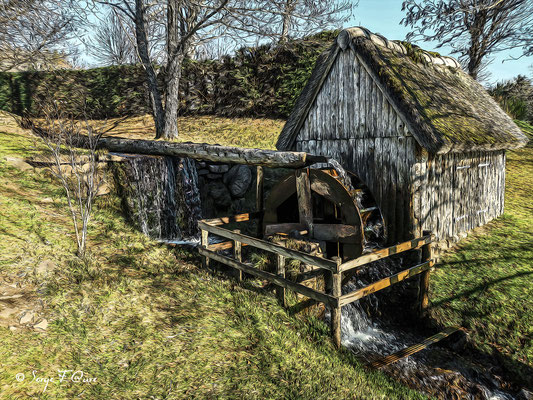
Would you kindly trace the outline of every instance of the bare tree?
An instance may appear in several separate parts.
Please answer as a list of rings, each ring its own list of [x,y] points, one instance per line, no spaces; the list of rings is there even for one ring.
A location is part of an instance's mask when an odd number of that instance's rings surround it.
[[[75,233],[77,248],[77,254],[80,258],[85,256],[87,245],[87,234],[94,200],[104,180],[103,172],[98,169],[98,153],[97,149],[103,130],[90,125],[86,117],[81,119],[70,116],[63,112],[60,105],[56,102],[52,102],[47,106],[43,108],[44,122],[37,126],[28,118],[26,122],[42,140],[47,148],[43,156],[46,165],[48,165],[51,172],[60,182],[65,192],[69,210]]]
[[[132,22],[135,28],[135,38],[138,57],[146,72],[147,84],[150,95],[156,131],[156,138],[174,139],[179,135],[177,123],[179,100],[179,84],[181,77],[183,60],[196,54],[199,48],[222,37],[226,40],[243,42],[250,38],[269,37],[284,41],[291,35],[297,35],[323,29],[335,25],[348,18],[354,3],[349,0],[336,0],[329,2],[322,0],[94,0],[101,4],[111,6],[115,11]],[[159,33],[164,32],[164,41],[165,55],[156,60],[150,50],[159,36],[151,34],[152,30]],[[165,78],[163,92],[158,85],[158,73],[163,73]],[[156,68],[159,60],[163,68]],[[156,26],[163,21],[165,26]]]
[[[337,28],[352,17],[354,8],[358,6],[358,1],[344,0],[261,0],[254,2],[244,0],[235,14],[242,19],[242,29],[250,32],[261,37],[271,37],[281,43],[285,42],[291,37],[299,37],[328,29]]]
[[[113,9],[99,24],[95,31],[93,40],[89,47],[89,52],[100,62],[105,65],[116,65],[133,64],[137,59],[135,51],[135,45],[133,33],[134,28],[126,21],[122,21]]]
[[[146,72],[147,84],[150,94],[156,131],[156,138],[174,139],[178,136],[177,118],[178,114],[179,96],[178,91],[184,59],[193,52],[195,48],[205,41],[218,37],[229,23],[230,13],[227,8],[229,0],[156,0],[152,1],[142,0],[95,0],[99,3],[110,6],[123,16],[130,19],[135,27],[135,37],[138,57]],[[150,35],[150,21],[161,21],[164,15],[165,49],[165,55],[163,65],[160,71],[164,72],[164,90],[162,94],[158,84],[156,63],[150,51],[151,44]]]
[[[405,26],[409,26],[414,29],[406,36],[408,40],[417,39],[437,41],[439,47],[447,45],[456,53],[470,75],[477,79],[484,64],[489,62],[488,57],[498,52],[522,47],[525,53],[532,51],[531,42],[533,35],[533,0],[428,0],[424,1],[410,0],[405,0],[402,5],[402,9],[407,15],[401,20]]]
[[[59,62],[65,59],[68,48],[66,45],[74,32],[79,18],[70,7],[71,0],[62,1],[58,0],[0,0],[0,70],[10,70],[19,68],[23,66],[31,68],[45,68],[50,65],[54,66]]]

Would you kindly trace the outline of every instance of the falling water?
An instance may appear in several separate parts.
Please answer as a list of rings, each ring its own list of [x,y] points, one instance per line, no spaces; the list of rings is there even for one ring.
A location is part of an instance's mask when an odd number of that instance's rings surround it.
[[[449,349],[434,347],[428,351],[423,351],[403,359],[384,368],[384,371],[414,388],[442,398],[497,400],[513,400],[513,396],[502,389],[499,381],[493,377],[482,367],[475,365]],[[389,307],[390,293],[382,293],[378,295],[372,294],[361,300],[342,307],[341,341],[343,345],[363,360],[370,361],[378,357],[391,354],[420,341],[424,338],[410,330],[406,331],[385,323],[380,319],[380,309]],[[393,274],[402,269],[402,259],[391,260],[380,260],[368,265],[368,270],[364,277],[357,275],[343,288],[343,294],[353,291],[379,279]],[[396,285],[396,292],[400,285]]]
[[[194,161],[186,158],[143,156],[126,156],[124,170],[126,177],[118,182],[128,209],[129,216],[137,227],[147,236],[164,241],[177,242],[187,242],[197,236],[197,220],[201,218],[201,205],[198,187],[198,178]]]

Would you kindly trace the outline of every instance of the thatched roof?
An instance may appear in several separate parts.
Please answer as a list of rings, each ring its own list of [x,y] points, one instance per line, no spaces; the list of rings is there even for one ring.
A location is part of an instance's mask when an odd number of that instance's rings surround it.
[[[497,150],[523,147],[527,142],[527,138],[506,113],[502,110],[481,85],[464,72],[455,59],[424,51],[415,46],[397,41],[389,41],[385,38],[371,33],[364,28],[357,27],[343,30],[333,45],[320,56],[309,80],[302,92],[277,142],[277,148],[286,150],[293,147],[297,135],[316,97],[339,52],[352,49],[369,69],[371,74],[405,120],[409,129],[419,144],[431,153],[462,152],[478,150]]]

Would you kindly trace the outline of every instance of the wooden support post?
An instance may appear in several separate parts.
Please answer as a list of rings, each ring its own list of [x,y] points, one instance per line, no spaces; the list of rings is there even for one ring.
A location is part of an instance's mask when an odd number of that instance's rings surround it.
[[[285,257],[281,255],[277,254],[277,270],[276,272],[280,277],[285,278]],[[280,303],[283,307],[287,307],[286,298],[286,290],[284,287],[278,286],[276,288],[276,295]]]
[[[201,230],[201,246],[206,249],[208,248],[209,244],[208,238],[209,232],[205,230]],[[204,256],[202,259],[202,266],[205,268],[209,268],[210,261],[208,257]]]
[[[234,243],[234,257],[236,261],[241,262],[242,262],[242,243],[239,241],[235,240]],[[241,270],[235,269],[236,277],[238,282],[242,282],[243,276],[243,274]],[[240,234],[240,230],[235,230],[233,231]]]
[[[309,176],[309,169],[301,169],[296,171],[296,185],[298,202],[299,216],[299,222],[307,227],[308,232],[311,237],[313,236],[313,215],[311,191],[311,186]]]
[[[262,166],[257,166],[256,192],[256,211],[260,213],[264,210],[264,170]],[[261,213],[258,219],[257,235],[260,239],[262,236],[263,226],[263,218]]]
[[[420,317],[425,317],[427,314],[427,310],[429,302],[428,291],[429,293],[430,268],[421,274],[420,281],[419,302],[420,306],[419,313]],[[433,264],[432,260],[433,256],[432,247],[432,243],[428,243],[422,247],[422,262],[430,262],[430,266]]]
[[[339,303],[337,306],[331,308],[331,332],[334,344],[339,349],[341,345],[341,306]],[[338,299],[342,296],[342,272],[332,272],[331,282],[332,288],[332,296]],[[341,259],[337,257],[335,259],[339,266],[341,263]]]

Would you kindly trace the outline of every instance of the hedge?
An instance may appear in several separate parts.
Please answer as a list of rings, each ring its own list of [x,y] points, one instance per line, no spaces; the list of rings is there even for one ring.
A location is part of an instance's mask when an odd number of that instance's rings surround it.
[[[226,56],[219,60],[194,61],[190,60],[185,61],[180,90],[180,115],[211,114],[225,116],[253,116],[286,117],[309,76],[318,56],[339,32],[327,31],[304,39],[292,41],[282,46],[266,45],[239,49],[232,57]],[[41,105],[51,98],[60,101],[66,113],[78,114],[82,100],[89,118],[99,119],[133,115],[142,115],[150,112],[150,105],[142,67],[138,65],[114,66],[83,70],[33,71],[10,73],[0,73],[0,109],[21,115],[24,111],[36,116],[41,114]],[[159,74],[161,88],[164,78],[164,72]]]

